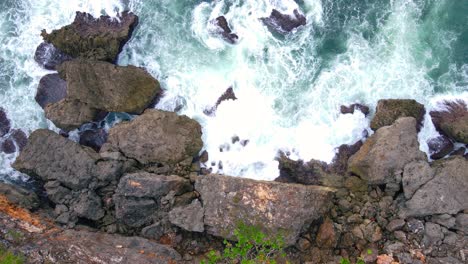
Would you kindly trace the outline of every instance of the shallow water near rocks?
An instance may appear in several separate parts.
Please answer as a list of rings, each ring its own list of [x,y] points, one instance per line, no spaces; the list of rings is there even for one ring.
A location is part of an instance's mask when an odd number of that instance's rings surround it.
[[[48,32],[72,22],[76,11],[89,12],[95,16],[106,14],[115,16],[116,12],[128,9],[140,16],[140,24],[119,57],[119,65],[131,64],[144,67],[159,80],[166,91],[156,108],[170,110],[182,107],[179,112],[195,119],[203,125],[204,148],[209,152],[209,160],[206,165],[215,171],[229,175],[271,180],[278,176],[276,156],[279,150],[290,152],[292,158],[308,160],[312,158],[330,162],[338,145],[353,143],[361,138],[364,130],[368,130],[369,119],[359,112],[352,115],[339,115],[339,105],[355,103],[367,104],[373,110],[378,100],[385,98],[411,98],[425,104],[428,110],[437,108],[437,102],[446,98],[461,98],[468,102],[468,4],[464,1],[442,0],[385,0],[381,1],[359,0],[227,0],[209,1],[165,0],[5,0],[0,3],[0,105],[6,110],[14,128],[21,128],[29,132],[41,127],[56,128],[44,118],[43,110],[33,100],[40,77],[50,72],[40,68],[33,59],[35,49],[41,42],[40,32],[44,27]],[[284,37],[270,32],[259,19],[268,16],[273,8],[287,14],[298,8],[307,18],[307,24]],[[215,27],[210,21],[223,14],[233,31],[240,37],[238,43],[232,46],[214,33]],[[0,154],[0,178],[17,178],[21,176],[13,171],[9,165],[18,153],[9,155]],[[222,102],[213,116],[204,115],[204,110],[211,108],[228,87],[232,87],[238,100]],[[427,117],[420,135],[421,149],[427,150],[426,140],[437,133]],[[232,137],[237,137],[241,140],[233,143]]]

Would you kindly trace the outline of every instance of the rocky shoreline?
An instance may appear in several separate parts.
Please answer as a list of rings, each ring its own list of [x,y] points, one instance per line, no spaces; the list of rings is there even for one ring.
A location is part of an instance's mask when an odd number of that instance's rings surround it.
[[[116,58],[138,23],[138,16],[124,11],[118,21],[105,16],[96,19],[87,14],[78,12],[72,24],[48,34],[43,31],[44,43],[38,47],[35,58],[39,64],[58,73],[44,76],[39,84],[36,100],[44,109],[47,118],[62,130],[60,134],[44,129],[33,131],[29,137],[15,137],[5,113],[0,111],[0,136],[6,137],[1,146],[2,151],[18,148],[21,152],[13,165],[15,169],[32,177],[36,182],[38,193],[14,185],[0,184],[0,243],[16,253],[24,255],[29,263],[199,263],[211,249],[222,251],[224,239],[235,240],[233,233],[239,223],[257,226],[269,237],[283,235],[288,261],[292,263],[339,263],[343,257],[355,263],[360,258],[367,263],[447,264],[468,263],[468,157],[466,149],[468,142],[468,108],[463,100],[443,102],[445,110],[429,113],[440,136],[429,141],[432,162],[419,150],[418,133],[426,112],[423,105],[413,100],[395,99],[380,100],[370,125],[375,132],[352,145],[341,145],[332,164],[315,161],[293,161],[284,152],[278,155],[280,175],[275,181],[268,182],[213,174],[204,168],[207,153],[203,151],[201,125],[186,116],[150,108],[163,93],[158,81],[140,67],[115,65]],[[305,23],[305,17],[296,10],[291,18],[274,10],[270,17],[262,20],[269,29],[280,34],[290,32]],[[101,123],[109,112],[123,112],[137,116],[104,130]],[[225,18],[218,17],[214,23],[219,26],[219,36],[234,45],[239,37],[231,31]],[[237,99],[230,87],[205,114],[212,115],[223,101]],[[370,108],[357,104],[340,108],[343,114],[360,111],[367,115]],[[72,141],[68,133],[76,128],[81,139]],[[6,143],[11,136],[13,143]]]

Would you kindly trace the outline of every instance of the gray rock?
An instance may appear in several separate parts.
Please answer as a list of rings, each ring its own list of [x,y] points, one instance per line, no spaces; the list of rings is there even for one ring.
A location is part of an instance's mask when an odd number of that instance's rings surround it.
[[[447,159],[441,160],[433,164],[432,167],[435,171],[435,176],[417,191],[410,200],[406,202],[406,208],[401,210],[402,216],[421,216],[437,214],[453,214],[468,209],[468,197],[466,194],[468,190],[468,162],[462,157],[458,156]]]
[[[456,216],[456,224],[455,228],[462,231],[466,234],[468,234],[468,214],[465,214],[461,213]]]
[[[66,202],[66,197],[71,194],[71,190],[60,185],[60,182],[56,181],[48,181],[44,186],[47,196],[49,200],[56,204],[60,204],[68,202],[67,200]]]
[[[453,228],[455,225],[455,218],[450,215],[446,214],[441,214],[443,215],[436,215],[432,216],[431,221],[435,223],[439,224],[446,227],[447,228]]]
[[[428,264],[464,264],[464,263],[457,259],[453,257],[444,257],[440,258],[428,258],[427,261]]]
[[[407,223],[407,225],[408,231],[416,234],[419,233],[424,230],[424,226],[423,222],[417,219],[410,219]]]
[[[406,222],[402,219],[395,219],[391,221],[390,222],[386,227],[387,230],[391,232],[396,231],[402,229],[405,225]]]
[[[18,186],[4,183],[0,182],[0,195],[4,196],[12,203],[24,208],[31,209],[35,209],[40,206],[40,202],[38,196],[33,192]]]
[[[140,227],[151,222],[153,213],[154,215],[158,207],[157,203],[153,199],[137,198],[130,197],[114,196],[115,205],[115,209],[116,219],[122,223],[131,227]]]
[[[406,242],[407,238],[405,233],[402,231],[396,231],[393,233],[396,239],[397,239],[401,242]]]
[[[27,145],[13,164],[14,168],[31,176],[37,177],[44,181],[56,180],[66,187],[76,190],[86,188],[93,177],[96,170],[95,162],[100,156],[89,148],[84,148],[78,144],[59,135],[50,130],[40,129],[35,131],[31,134]]]
[[[411,117],[404,117],[397,120],[393,125],[381,128],[365,142],[358,152],[351,157],[348,162],[348,171],[358,176],[372,184],[380,184],[398,182],[397,176],[401,174],[405,165],[411,161],[426,160],[425,154],[419,150],[419,146],[416,129],[416,120]]]
[[[430,180],[434,177],[435,172],[430,166],[428,162],[424,160],[416,161],[407,164],[404,168],[402,183],[404,194],[406,199],[410,199],[413,195],[419,188]]]
[[[203,225],[204,210],[199,200],[193,200],[191,204],[175,208],[169,212],[169,219],[171,223],[188,231],[197,232],[204,232],[204,223]]]
[[[65,80],[61,79],[58,74],[49,74],[42,77],[39,83],[36,94],[35,99],[38,104],[44,109],[47,104],[54,103],[58,102],[66,97],[67,93],[67,89]]]
[[[203,145],[201,138],[201,126],[195,121],[185,116],[179,116],[175,113],[162,111],[153,109],[148,109],[140,116],[129,122],[121,123],[110,129],[107,143],[108,147],[117,149],[127,157],[133,158],[144,164],[153,163],[168,164],[173,165],[188,159],[191,161],[199,152]]]
[[[387,243],[384,247],[384,251],[388,254],[393,254],[391,255],[398,253],[403,252],[406,248],[405,244],[404,244],[400,242],[395,242],[393,243]]]
[[[151,239],[159,240],[164,233],[164,229],[160,223],[158,222],[157,222],[153,224],[145,227],[142,229],[141,234],[143,237]]]
[[[76,213],[78,217],[89,219],[95,221],[101,219],[104,215],[104,211],[102,207],[102,203],[100,197],[93,192],[90,191],[86,193],[81,193],[76,203],[72,205],[72,210]]]
[[[427,245],[433,244],[437,244],[437,243],[442,241],[444,237],[444,235],[442,231],[441,226],[437,224],[429,222],[426,222],[425,227],[425,232],[424,241],[427,242]]]
[[[209,175],[197,178],[194,188],[200,193],[205,211],[204,224],[208,233],[217,236],[233,239],[233,231],[237,228],[239,223],[243,223],[247,225],[256,225],[269,236],[283,234],[286,245],[293,245],[298,238],[300,233],[306,230],[314,220],[322,216],[328,210],[333,194],[333,189],[325,187],[297,185],[274,182],[259,181],[243,178],[215,175]]]
[[[69,131],[78,128],[83,124],[95,120],[99,116],[100,112],[98,109],[94,108],[87,104],[76,100],[66,98],[55,103],[47,104],[45,108],[45,113],[46,117],[54,123],[58,127],[66,131]]]

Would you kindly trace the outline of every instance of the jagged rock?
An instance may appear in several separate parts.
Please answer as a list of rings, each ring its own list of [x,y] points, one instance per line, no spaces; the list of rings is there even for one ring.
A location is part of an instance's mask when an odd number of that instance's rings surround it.
[[[102,205],[101,198],[93,192],[90,191],[86,193],[81,193],[76,202],[72,206],[73,211],[80,217],[96,221],[100,219],[104,216],[104,211]]]
[[[435,244],[443,240],[444,236],[440,225],[434,223],[428,222],[426,222],[425,227],[425,235],[424,239],[427,243],[428,244]]]
[[[308,185],[320,185],[324,179],[328,177],[326,170],[327,164],[323,162],[312,160],[308,162],[305,162],[301,160],[295,161],[290,159],[283,153],[278,153],[281,155],[278,157],[280,176],[274,180],[278,182],[291,183],[298,183]]]
[[[371,122],[370,127],[375,131],[382,127],[391,125],[398,119],[402,117],[412,117],[416,119],[416,126],[418,131],[420,130],[425,113],[425,109],[423,105],[414,100],[410,99],[387,99],[383,100],[379,100],[376,109],[376,113],[374,117]]]
[[[224,40],[231,44],[235,44],[239,38],[237,34],[233,33],[225,17],[224,16],[220,16],[216,18],[214,22],[221,30],[221,32],[220,33]]]
[[[48,182],[44,184],[44,189],[46,190],[47,196],[49,200],[56,204],[61,204],[68,203],[67,198],[72,196],[71,195],[71,190],[65,187],[61,186],[59,181],[48,181]]]
[[[59,75],[67,82],[67,99],[72,100],[77,100],[88,105],[93,108],[111,112],[115,112],[142,113],[161,92],[159,82],[143,69],[133,66],[117,66],[106,62],[79,60],[63,62],[58,68]]]
[[[447,137],[442,135],[435,138],[430,139],[427,143],[429,148],[429,151],[431,159],[440,159],[444,157],[450,153],[454,150],[454,145],[451,140]]]
[[[404,166],[412,161],[425,160],[426,158],[425,154],[419,150],[419,146],[416,128],[416,120],[411,117],[404,117],[399,119],[391,126],[383,127],[370,137],[366,141],[359,151],[349,159],[348,166],[349,171],[367,181],[371,184],[398,183],[400,182],[399,176],[403,170]]]
[[[261,18],[261,20],[268,28],[270,30],[284,35],[290,32],[296,28],[306,25],[306,17],[302,14],[296,9],[294,10],[292,15],[284,14],[280,13],[277,9],[273,9],[269,17],[265,18]]]
[[[214,106],[208,109],[205,109],[203,113],[209,116],[213,115],[216,111],[217,107],[224,101],[231,100],[237,100],[237,97],[236,97],[232,87],[229,87],[218,99]]]
[[[333,172],[338,174],[343,175],[346,173],[348,166],[348,161],[350,157],[359,151],[363,144],[361,140],[351,145],[344,144],[340,146],[337,148],[337,152],[331,163],[331,164],[328,165],[329,170]]]
[[[88,130],[78,133],[80,134],[80,138],[79,143],[82,145],[90,147],[97,151],[99,151],[102,146],[107,140],[108,134],[106,130],[104,129],[90,129],[92,130]]]
[[[162,197],[168,195],[171,191],[175,195],[179,195],[192,190],[190,181],[178,176],[172,176],[158,175],[144,172],[138,173],[128,174],[122,177],[114,196],[116,211],[116,218],[123,223],[132,227],[139,227],[150,222],[153,214],[157,214],[158,202]]]
[[[49,35],[44,29],[41,35],[47,43],[50,43],[60,50],[74,58],[78,57],[88,59],[115,62],[117,57],[125,43],[129,40],[134,29],[138,23],[138,17],[130,12],[124,12],[119,15],[118,20],[107,16],[102,16],[97,19],[86,13],[77,12],[73,23],[58,30],[53,30]]]
[[[67,187],[76,190],[86,188],[88,184],[94,176],[96,169],[95,163],[99,156],[97,153],[88,148],[83,148],[78,144],[63,137],[49,130],[40,129],[35,131],[30,135],[28,143],[24,149],[20,154],[12,166],[16,169],[31,176],[39,178],[44,181],[56,180]]]
[[[26,145],[28,140],[26,135],[22,130],[18,129],[14,129],[10,131],[10,133],[4,139],[2,143],[0,145],[0,151],[9,154],[15,153],[17,150],[21,151]]]
[[[431,167],[435,172],[434,177],[415,192],[411,199],[406,202],[406,208],[402,210],[402,216],[423,216],[437,214],[453,214],[468,209],[468,196],[466,195],[468,188],[468,162],[462,157],[457,156],[436,162]]]
[[[468,214],[464,213],[461,213],[456,216],[455,228],[460,230],[464,232],[466,234],[468,234]]]
[[[18,186],[4,183],[0,182],[0,195],[3,195],[12,203],[27,209],[34,209],[38,208],[40,204],[38,196],[33,192]]]
[[[444,101],[443,104],[445,109],[438,111],[431,111],[430,114],[434,125],[439,132],[446,135],[451,138],[458,142],[468,144],[468,108],[465,102],[461,100],[456,100],[452,101]]]
[[[64,53],[58,49],[52,44],[46,42],[42,42],[37,48],[35,52],[34,59],[39,65],[46,69],[51,70],[55,70],[57,66],[65,61],[72,60],[72,57]]]
[[[201,138],[201,126],[195,121],[185,116],[179,116],[175,113],[162,111],[153,109],[148,109],[140,116],[129,122],[123,122],[110,129],[107,146],[109,148],[114,148],[120,151],[127,157],[132,158],[143,164],[155,163],[172,165],[190,159],[190,164],[193,157],[197,156],[203,145]]]
[[[320,225],[317,235],[316,240],[318,247],[323,248],[334,248],[336,245],[338,239],[337,236],[334,226],[333,222],[328,218]]]
[[[417,190],[426,183],[434,177],[435,172],[430,166],[428,162],[424,160],[416,161],[407,164],[404,168],[402,180],[402,185],[404,193],[406,199],[410,199]]]
[[[67,86],[65,80],[61,79],[58,74],[49,74],[42,77],[39,84],[35,98],[36,102],[43,108],[45,108],[47,104],[54,103],[58,102],[66,97],[67,93]]]
[[[54,123],[58,127],[66,131],[69,131],[80,127],[82,124],[96,120],[100,112],[100,111],[94,108],[87,104],[81,102],[77,100],[68,99],[64,99],[56,103],[48,104],[45,108],[45,113],[46,117]]]
[[[199,200],[193,200],[191,204],[175,208],[169,212],[169,219],[171,223],[188,231],[195,232],[204,232],[204,226],[203,222],[204,212],[203,208]]]
[[[300,233],[306,230],[314,220],[322,216],[329,208],[329,203],[333,195],[333,189],[325,187],[278,183],[274,182],[258,181],[250,179],[217,175],[208,175],[197,178],[194,189],[200,194],[205,212],[204,222],[206,231],[210,234],[233,240],[233,231],[237,228],[239,223],[243,223],[247,225],[256,225],[270,237],[280,233],[283,235],[286,245],[293,245],[298,238]]]
[[[440,215],[435,215],[431,217],[431,221],[435,223],[439,224],[448,228],[452,228],[455,226],[456,220],[455,218],[448,214],[444,214]]]
[[[3,108],[0,107],[0,137],[1,137],[7,134],[10,130],[11,126],[10,121],[7,116],[6,113]]]
[[[358,104],[352,104],[348,106],[342,105],[340,108],[340,112],[343,114],[352,114],[357,110],[361,112],[366,116],[368,115],[370,111],[368,106],[367,106],[360,104],[356,103]]]

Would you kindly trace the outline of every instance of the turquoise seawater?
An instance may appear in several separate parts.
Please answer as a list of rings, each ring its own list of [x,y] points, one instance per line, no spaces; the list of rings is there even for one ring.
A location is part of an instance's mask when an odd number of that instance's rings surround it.
[[[368,130],[369,119],[358,113],[343,116],[339,112],[340,105],[359,102],[374,108],[380,98],[414,98],[432,110],[441,99],[458,97],[468,101],[468,1],[462,0],[221,0],[214,1],[176,0],[3,0],[0,4],[0,106],[4,108],[13,121],[13,126],[30,132],[40,127],[56,128],[44,118],[43,110],[34,102],[35,90],[41,76],[49,72],[36,65],[33,59],[34,50],[41,41],[40,30],[58,28],[71,22],[76,11],[115,15],[118,11],[129,9],[140,17],[140,23],[133,37],[120,55],[119,65],[131,64],[144,67],[159,80],[166,91],[157,108],[171,110],[182,107],[179,113],[196,119],[203,125],[204,148],[209,152],[210,161],[205,165],[215,171],[230,175],[272,180],[278,175],[276,156],[279,150],[291,152],[291,157],[308,160],[312,158],[329,161],[333,158],[335,147],[347,143],[352,143],[361,138],[363,130]],[[289,14],[296,8],[307,17],[307,24],[284,37],[269,31],[259,19],[268,16],[273,8]],[[228,44],[215,33],[217,27],[210,21],[223,14],[240,40],[236,45]],[[214,116],[206,116],[202,111],[213,106],[217,99],[228,87],[232,87],[238,100],[221,103]],[[0,155],[0,174],[10,178],[18,176],[8,166],[16,155]],[[419,136],[422,150],[427,148],[425,141],[436,134],[430,120],[426,118],[425,126]],[[249,142],[246,146],[232,142],[233,135]]]

